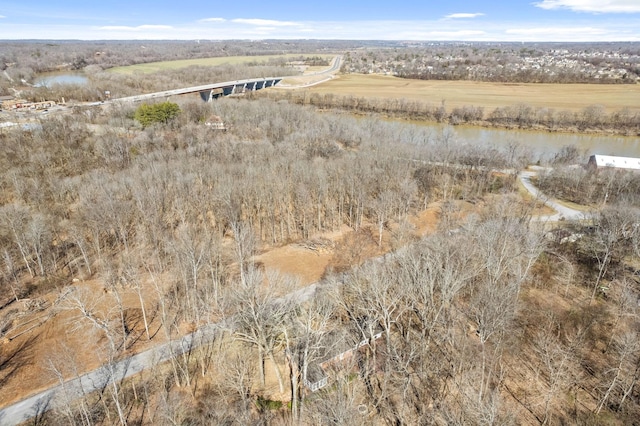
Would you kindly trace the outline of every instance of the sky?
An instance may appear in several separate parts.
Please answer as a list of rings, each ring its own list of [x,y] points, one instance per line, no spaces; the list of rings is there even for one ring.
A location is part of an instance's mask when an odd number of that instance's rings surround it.
[[[527,41],[640,41],[640,0],[406,0],[402,1],[376,0],[283,0],[279,1],[161,0],[1,0],[0,5],[0,39],[154,40],[291,39],[402,40]]]

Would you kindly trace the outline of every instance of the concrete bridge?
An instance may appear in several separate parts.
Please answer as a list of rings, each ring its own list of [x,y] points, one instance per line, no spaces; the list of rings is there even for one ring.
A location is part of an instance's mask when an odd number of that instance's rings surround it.
[[[269,77],[267,78],[258,78],[232,81],[177,89],[120,98],[112,99],[111,102],[137,102],[166,97],[193,93],[199,93],[202,99],[208,102],[218,97],[258,90],[269,87],[273,87],[281,81],[283,77]]]
[[[110,102],[137,102],[186,94],[195,93],[199,93],[202,99],[207,102],[219,97],[233,95],[275,86],[285,77],[268,77],[266,78],[257,78],[224,82],[158,92],[141,95],[112,99]],[[338,55],[332,59],[331,66],[327,69],[309,74],[307,76],[327,75],[328,78],[308,84],[300,84],[286,87],[290,88],[306,87],[311,85],[318,84],[331,78],[340,68],[342,56]]]

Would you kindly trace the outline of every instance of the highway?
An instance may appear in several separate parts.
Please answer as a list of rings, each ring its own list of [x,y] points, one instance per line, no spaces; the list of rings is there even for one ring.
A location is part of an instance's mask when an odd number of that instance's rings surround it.
[[[234,93],[241,93],[245,90],[259,90],[263,88],[274,87],[286,77],[269,77],[265,78],[256,78],[209,84],[169,90],[145,94],[126,97],[117,98],[107,101],[111,103],[126,102],[138,102],[155,99],[187,94],[204,92],[221,89],[226,89],[233,88]],[[287,88],[298,88],[318,84],[332,78],[334,73],[340,70],[342,56],[338,55],[332,59],[330,67],[324,70],[306,74],[302,77],[326,75],[329,77],[320,81],[304,84],[294,85],[286,85]]]
[[[296,89],[308,87],[323,83],[334,78],[335,73],[339,71],[342,63],[342,56],[338,55],[332,59],[330,67],[324,70],[308,73],[301,76],[289,76],[289,80],[321,76],[325,77],[318,80],[312,79],[308,82],[303,82],[295,84],[291,84],[290,82],[285,83],[281,83],[276,87],[279,89]]]
[[[169,90],[140,95],[112,99],[108,102],[137,102],[159,98],[163,98],[192,93],[196,93],[232,87],[235,88],[242,88],[250,85],[254,85],[254,90],[258,90],[262,88],[274,86],[281,81],[283,77],[269,77],[267,78],[257,78],[224,82]]]

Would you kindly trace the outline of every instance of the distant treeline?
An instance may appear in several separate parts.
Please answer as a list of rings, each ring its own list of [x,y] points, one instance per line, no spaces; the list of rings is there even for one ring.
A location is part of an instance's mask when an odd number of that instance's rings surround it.
[[[469,124],[500,127],[554,131],[605,132],[626,135],[640,135],[640,113],[626,108],[609,113],[600,105],[589,106],[579,111],[557,110],[550,108],[532,106],[524,103],[497,108],[489,112],[478,106],[467,106],[447,108],[444,105],[405,99],[391,99],[360,97],[349,95],[322,94],[318,93],[282,91],[255,92],[250,96],[284,99],[290,102],[303,105],[312,105],[319,108],[339,109],[355,113],[369,113],[382,114],[390,117],[455,124]]]

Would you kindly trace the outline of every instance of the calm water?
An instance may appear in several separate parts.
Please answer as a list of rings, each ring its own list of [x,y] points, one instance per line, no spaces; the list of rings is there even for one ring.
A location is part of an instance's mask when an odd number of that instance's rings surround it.
[[[475,127],[460,126],[453,128],[459,140],[471,142],[476,141],[484,144],[507,145],[515,143],[531,149],[535,155],[546,156],[558,152],[563,146],[572,145],[576,146],[579,150],[587,155],[595,154],[634,157],[640,157],[640,137],[633,137],[609,135],[598,135],[563,133],[551,133],[535,131],[510,130],[502,129],[491,129]]]
[[[41,86],[49,87],[56,84],[63,85],[83,85],[87,84],[89,80],[83,73],[79,72],[54,72],[52,73],[45,73],[40,75],[35,79],[34,86],[40,87]]]
[[[468,126],[460,126],[438,125],[431,123],[422,123],[414,121],[412,123],[431,128],[435,137],[441,137],[443,132],[459,142],[469,144],[478,144],[487,146],[506,147],[514,145],[523,147],[530,151],[535,159],[548,159],[558,152],[565,146],[576,146],[580,152],[585,154],[585,162],[589,155],[595,154],[632,157],[640,157],[640,136],[599,135],[518,130],[499,129]]]

